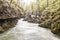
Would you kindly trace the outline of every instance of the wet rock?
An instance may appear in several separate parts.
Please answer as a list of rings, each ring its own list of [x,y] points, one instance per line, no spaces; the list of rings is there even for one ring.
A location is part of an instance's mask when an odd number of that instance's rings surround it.
[[[24,20],[32,23],[38,23],[39,21],[40,16],[39,18],[39,16],[33,13],[29,12],[30,13],[26,13],[25,16]]]
[[[0,26],[1,30],[0,28],[0,33],[6,31],[10,28],[16,27],[14,26],[16,25],[18,20],[16,19],[6,19],[4,20],[0,20]]]

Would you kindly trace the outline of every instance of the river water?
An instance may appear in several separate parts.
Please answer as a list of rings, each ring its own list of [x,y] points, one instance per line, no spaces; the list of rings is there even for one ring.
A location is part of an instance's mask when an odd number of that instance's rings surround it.
[[[26,22],[28,21],[23,21],[21,20],[23,19],[19,20],[16,26],[16,27],[13,28],[6,32],[2,34],[0,34],[0,40],[60,40],[60,36],[59,38],[57,35],[55,35],[52,33],[51,32],[49,29],[39,27],[38,24],[30,23]]]

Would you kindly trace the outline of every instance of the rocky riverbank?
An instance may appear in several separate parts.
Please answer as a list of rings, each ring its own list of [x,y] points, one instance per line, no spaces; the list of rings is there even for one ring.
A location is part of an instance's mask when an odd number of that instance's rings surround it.
[[[45,27],[51,28],[51,31],[56,34],[59,35],[60,35],[60,2],[58,0],[56,3],[48,7],[43,11],[41,16],[40,18],[40,20],[41,18],[40,23],[41,21],[40,26]]]
[[[0,33],[7,31],[9,28],[15,27],[16,23],[17,25],[18,18],[20,18],[20,16],[21,12],[19,11],[21,11],[20,8],[16,2],[16,4],[11,2],[13,1],[13,0],[10,2],[9,0],[0,0]],[[16,1],[14,1],[14,2],[15,2]]]
[[[15,1],[14,0],[11,0],[9,1],[9,0],[0,0],[0,33],[3,32],[7,30],[10,28],[14,27],[17,24],[18,19],[20,19],[20,18],[24,17],[24,19],[25,21],[32,22],[32,23],[38,23],[40,27],[48,28],[51,29],[51,32],[53,32],[54,34],[60,35],[60,1],[58,0],[58,1],[56,1],[56,2],[46,7],[43,11],[38,10],[36,13],[32,11],[32,12],[29,11],[29,12],[25,13],[25,11],[22,8],[20,8],[20,6],[18,4],[17,0]],[[36,10],[35,10],[36,11]],[[24,13],[25,13],[25,14]],[[23,15],[22,15],[23,14]]]
[[[60,35],[60,1],[59,0],[57,1],[53,4],[52,4],[44,9],[40,14],[42,15],[38,16],[40,15],[34,15],[31,13],[32,14],[28,13],[29,15],[25,17],[25,20],[29,21],[27,22],[38,23],[40,27],[48,28],[52,30],[51,31],[55,34]],[[36,12],[36,14],[37,14],[37,13]]]
[[[15,27],[4,33],[0,34],[0,40],[60,40],[60,36],[55,35],[48,29],[37,26],[39,25],[35,23],[30,23],[26,21],[21,21],[24,19],[20,19],[17,24],[16,27]]]

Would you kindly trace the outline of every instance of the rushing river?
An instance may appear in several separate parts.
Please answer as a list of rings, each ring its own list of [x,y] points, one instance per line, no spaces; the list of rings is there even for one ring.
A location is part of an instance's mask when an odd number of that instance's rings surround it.
[[[21,20],[23,19],[19,20],[16,26],[16,27],[13,28],[9,30],[9,31],[2,34],[0,34],[0,40],[60,40],[60,37],[57,36],[52,33],[51,32],[49,29],[38,27],[38,24],[31,23],[25,22],[27,21],[23,21]]]

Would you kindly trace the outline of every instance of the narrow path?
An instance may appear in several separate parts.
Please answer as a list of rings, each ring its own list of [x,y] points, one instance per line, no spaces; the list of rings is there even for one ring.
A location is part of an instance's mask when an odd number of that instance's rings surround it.
[[[45,29],[45,28],[38,27],[38,24],[31,23],[25,22],[27,21],[23,21],[21,20],[23,19],[19,20],[15,28],[12,29],[7,32],[6,32],[2,34],[0,34],[0,40],[60,40],[60,38],[52,33],[51,32],[49,29]]]

